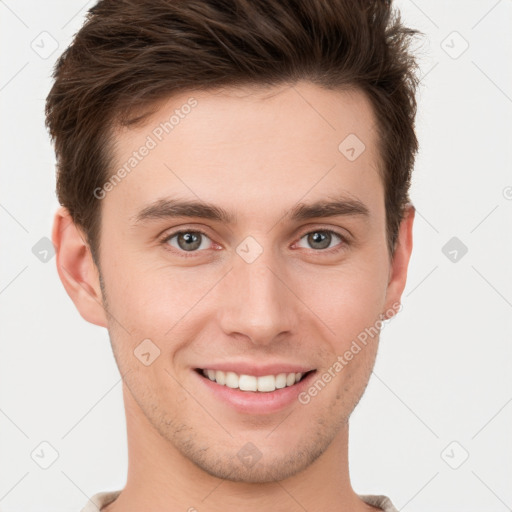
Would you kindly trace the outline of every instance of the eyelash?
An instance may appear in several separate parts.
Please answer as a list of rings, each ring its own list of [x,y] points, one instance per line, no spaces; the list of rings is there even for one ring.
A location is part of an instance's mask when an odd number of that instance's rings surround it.
[[[311,249],[314,253],[331,255],[336,254],[347,247],[349,243],[346,237],[337,231],[330,229],[312,229],[314,230],[307,231],[301,234],[298,239],[299,242],[306,235],[319,232],[322,233],[327,233],[335,235],[341,239],[341,241],[336,247],[328,249],[319,250]],[[185,258],[194,257],[199,251],[192,251],[188,253],[185,251],[174,248],[170,248],[168,243],[170,240],[178,235],[186,233],[199,233],[210,239],[209,235],[200,229],[195,228],[193,229],[182,229],[165,235],[165,237],[161,240],[161,244],[165,246],[165,249],[175,253],[177,252],[180,256]]]

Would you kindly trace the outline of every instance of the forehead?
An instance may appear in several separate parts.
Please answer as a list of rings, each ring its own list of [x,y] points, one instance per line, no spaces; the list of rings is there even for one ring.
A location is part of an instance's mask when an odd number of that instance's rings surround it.
[[[383,189],[380,177],[376,125],[371,106],[365,95],[358,91],[327,90],[306,82],[301,82],[293,86],[229,88],[181,93],[157,104],[143,124],[121,129],[115,133],[114,168],[110,170],[110,177],[123,168],[122,177],[109,192],[107,203],[115,203],[116,209],[131,213],[152,201],[169,196],[179,196],[214,203],[220,198],[237,210],[258,206],[260,216],[274,205],[288,202],[293,205],[302,199],[318,199],[336,193],[344,193],[364,201],[382,203]]]

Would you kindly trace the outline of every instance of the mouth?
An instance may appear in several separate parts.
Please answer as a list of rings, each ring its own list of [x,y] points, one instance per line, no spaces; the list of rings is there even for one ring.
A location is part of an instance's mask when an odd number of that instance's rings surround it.
[[[241,374],[231,371],[224,371],[205,368],[196,368],[195,370],[201,377],[219,385],[245,392],[258,394],[263,393],[270,393],[296,386],[309,377],[313,373],[317,370],[312,370],[305,372],[295,372],[272,374],[260,376]]]

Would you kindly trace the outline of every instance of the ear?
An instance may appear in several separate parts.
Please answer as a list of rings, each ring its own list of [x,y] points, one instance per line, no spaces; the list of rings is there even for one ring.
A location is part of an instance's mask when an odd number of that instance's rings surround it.
[[[389,275],[389,280],[386,293],[386,312],[393,309],[398,312],[396,305],[400,303],[401,297],[406,284],[408,266],[413,246],[413,223],[415,216],[415,209],[413,205],[409,203],[406,208],[403,219],[400,224],[397,242],[394,254],[391,263]]]
[[[64,207],[60,207],[55,214],[52,233],[52,241],[55,247],[56,255],[57,271],[66,291],[74,303],[81,316],[89,322],[107,328],[107,317],[104,307],[99,278],[99,272],[94,262],[88,245],[85,241],[83,234],[74,223],[68,210]]]

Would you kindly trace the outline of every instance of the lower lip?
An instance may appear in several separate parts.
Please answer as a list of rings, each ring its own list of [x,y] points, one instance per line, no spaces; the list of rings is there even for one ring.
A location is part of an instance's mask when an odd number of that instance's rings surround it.
[[[317,371],[314,371],[305,376],[300,382],[288,387],[283,388],[270,392],[261,392],[243,391],[237,388],[231,388],[227,386],[219,384],[193,370],[193,372],[200,381],[219,399],[232,407],[239,412],[246,414],[267,414],[277,412],[298,401],[298,396],[307,386]]]

